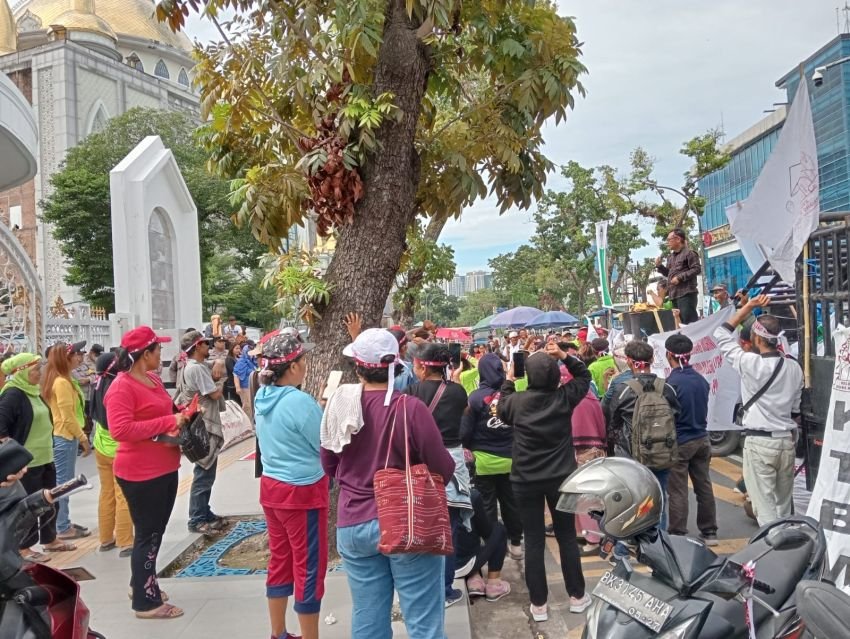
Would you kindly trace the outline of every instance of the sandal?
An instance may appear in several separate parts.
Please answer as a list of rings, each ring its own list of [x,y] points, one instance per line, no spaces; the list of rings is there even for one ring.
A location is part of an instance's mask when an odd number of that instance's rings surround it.
[[[164,605],[152,610],[143,612],[135,611],[135,616],[140,619],[173,619],[183,616],[184,612],[183,610],[170,604],[162,604]]]
[[[71,528],[78,531],[82,533],[90,534],[90,532],[89,528],[85,527],[84,526],[72,523]]]
[[[45,564],[51,562],[51,557],[43,553],[35,551],[31,551],[26,554],[20,554],[24,560],[34,563]]]
[[[100,552],[107,552],[112,550],[115,549],[116,545],[115,541],[111,541],[106,543],[100,544],[100,545],[98,549]]]
[[[73,527],[71,527],[68,531],[61,533],[57,534],[57,539],[66,540],[82,539],[91,535],[91,531],[85,532],[81,531]]]
[[[62,541],[63,542],[53,545],[47,545],[43,546],[43,550],[48,553],[61,552],[71,552],[77,550],[77,547],[73,544]]]

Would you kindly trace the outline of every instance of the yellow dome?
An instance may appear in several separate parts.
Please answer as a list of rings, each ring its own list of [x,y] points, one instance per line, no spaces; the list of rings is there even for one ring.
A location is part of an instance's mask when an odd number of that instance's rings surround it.
[[[105,35],[113,40],[117,40],[116,34],[107,22],[96,15],[75,10],[71,10],[63,13],[48,24],[55,25],[60,25],[71,31],[83,31],[96,33]]]
[[[14,52],[17,48],[16,29],[14,20],[9,6],[7,0],[0,0],[0,55],[2,55]]]
[[[153,0],[95,0],[95,14],[107,24],[118,37],[125,35],[155,41],[186,52],[192,51],[192,43],[185,34],[172,32],[167,25],[158,21],[154,15],[155,5]],[[18,18],[28,10],[40,19],[45,28],[52,24],[56,24],[60,15],[69,13],[71,6],[70,0],[32,0],[17,9]]]

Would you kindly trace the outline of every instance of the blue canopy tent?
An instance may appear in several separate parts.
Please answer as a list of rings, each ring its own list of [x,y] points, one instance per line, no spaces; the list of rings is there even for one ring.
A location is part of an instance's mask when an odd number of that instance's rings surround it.
[[[535,317],[525,325],[525,328],[532,329],[542,329],[563,327],[576,325],[581,323],[579,319],[563,311],[550,311],[541,313]]]

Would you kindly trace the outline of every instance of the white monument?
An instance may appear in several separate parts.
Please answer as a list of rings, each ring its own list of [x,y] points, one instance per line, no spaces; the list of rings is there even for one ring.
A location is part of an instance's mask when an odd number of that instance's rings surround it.
[[[196,207],[171,151],[166,149],[158,136],[148,136],[110,172],[111,205],[116,322],[122,332],[139,325],[149,325],[156,331],[177,338],[187,327],[200,327],[202,318],[199,237]],[[175,342],[165,348],[167,356],[175,352]]]

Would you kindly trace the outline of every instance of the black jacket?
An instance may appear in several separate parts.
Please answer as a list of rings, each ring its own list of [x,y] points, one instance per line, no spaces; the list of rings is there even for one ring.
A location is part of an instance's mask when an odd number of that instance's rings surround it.
[[[631,457],[631,444],[632,420],[637,399],[635,392],[628,385],[625,380],[609,391],[611,397],[610,401],[603,400],[603,410],[608,428],[609,453]],[[680,406],[675,389],[669,384],[665,383],[663,395],[673,410],[674,417],[679,416]],[[645,387],[653,382],[657,376],[650,373],[643,373],[634,378],[641,382]]]
[[[497,417],[497,409],[505,376],[501,361],[497,355],[491,353],[483,356],[478,364],[480,379],[479,388],[469,396],[469,412],[463,416],[461,427],[461,440],[464,446],[473,451],[486,452],[500,457],[511,458],[513,442],[513,427]]]
[[[593,377],[582,361],[574,357],[568,357],[563,361],[573,378],[560,388],[560,371],[557,361],[544,353],[530,356],[526,363],[529,390],[515,394],[514,382],[506,381],[503,386],[502,398],[499,404],[499,416],[505,422],[513,425],[514,431],[513,460],[511,480],[525,482],[560,480],[566,477],[576,469],[575,451],[573,447],[571,417],[573,410],[587,395]]]
[[[28,395],[18,388],[11,387],[5,390],[0,396],[0,437],[10,437],[18,443],[24,445],[29,435],[34,417],[32,405]]]

